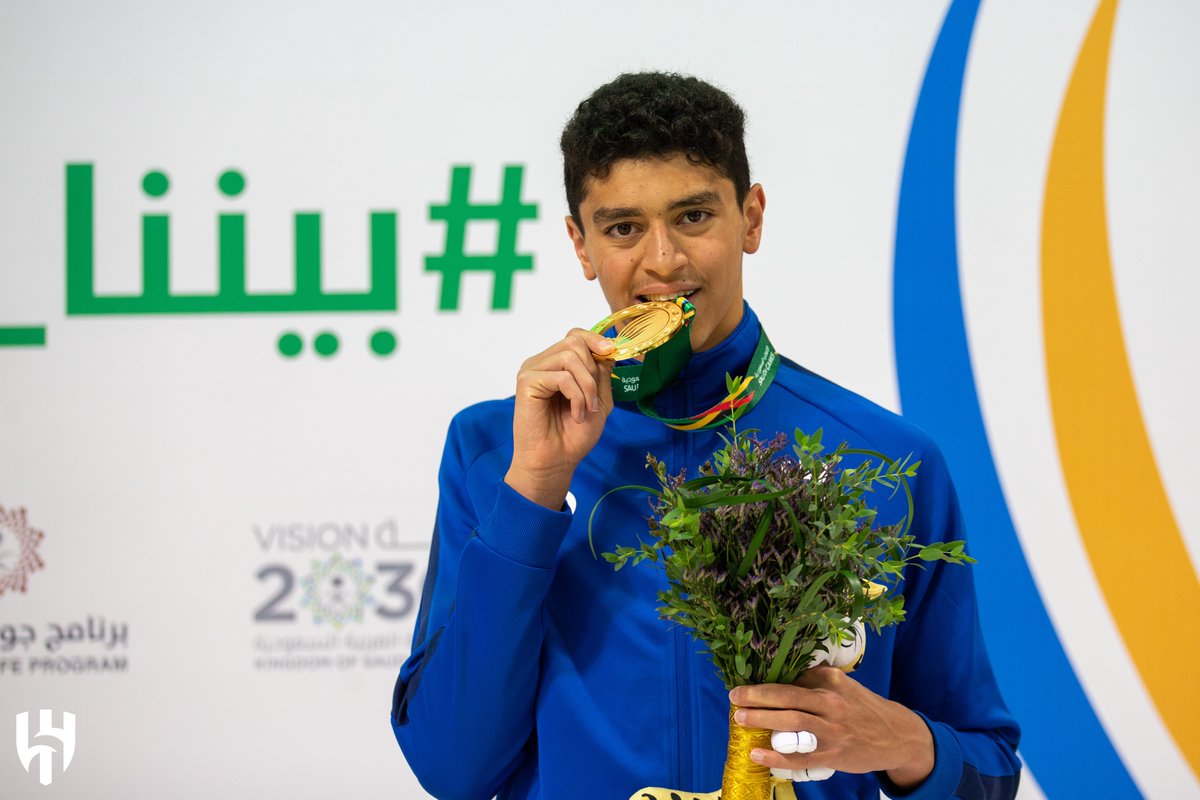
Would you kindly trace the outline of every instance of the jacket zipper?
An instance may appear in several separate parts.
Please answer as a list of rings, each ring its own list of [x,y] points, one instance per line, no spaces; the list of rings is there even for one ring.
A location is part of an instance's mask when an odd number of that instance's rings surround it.
[[[702,787],[692,786],[693,761],[692,752],[692,725],[690,679],[690,662],[687,649],[690,642],[690,636],[683,627],[675,627],[674,634],[677,702],[677,720],[676,724],[677,736],[677,786],[690,791],[699,791]]]
[[[677,698],[676,711],[678,787],[691,791],[700,791],[703,787],[693,786],[693,705],[690,649],[694,644],[688,631],[680,626],[674,626],[674,642]],[[688,432],[681,438],[676,455],[678,462],[691,468],[692,433]],[[690,391],[684,390],[686,408],[691,403]]]

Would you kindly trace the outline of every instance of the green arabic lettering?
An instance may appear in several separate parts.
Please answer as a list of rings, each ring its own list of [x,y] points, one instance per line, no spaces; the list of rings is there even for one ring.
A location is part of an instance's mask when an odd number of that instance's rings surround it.
[[[142,245],[143,295],[161,303],[169,294],[169,218],[167,214],[147,213],[142,216]],[[152,170],[145,175],[142,182],[143,190],[147,196],[156,199],[163,197],[169,189],[169,179],[162,171]]]
[[[221,212],[218,216],[218,259],[219,295],[226,298],[242,298],[246,296],[245,249],[245,214],[240,212]],[[231,169],[223,173],[218,181],[218,188],[228,198],[232,199],[240,195],[245,186],[245,181],[240,172]]]
[[[242,212],[220,212],[217,217],[219,291],[215,294],[171,294],[169,290],[170,222],[168,213],[143,213],[142,225],[143,289],[140,295],[99,295],[95,294],[94,199],[94,166],[90,163],[67,163],[66,168],[65,246],[66,250],[67,315],[251,313],[394,311],[398,309],[397,252],[397,215],[395,211],[369,211],[370,289],[365,292],[323,292],[321,288],[320,214],[312,212],[295,213],[295,290],[291,293],[246,293],[246,215]],[[217,185],[227,198],[240,196],[246,181],[237,170],[226,170]],[[162,171],[151,171],[143,179],[143,189],[151,199],[165,195],[170,182]]]

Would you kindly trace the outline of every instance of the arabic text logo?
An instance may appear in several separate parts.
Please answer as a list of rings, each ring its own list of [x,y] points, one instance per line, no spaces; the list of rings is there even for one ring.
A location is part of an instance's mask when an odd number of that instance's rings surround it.
[[[137,295],[96,294],[94,165],[88,163],[66,164],[66,257],[67,315],[79,315],[355,312],[395,312],[398,306],[397,249],[397,212],[372,210],[368,216],[370,247],[370,289],[364,292],[325,290],[322,285],[322,213],[311,211],[293,213],[295,283],[292,292],[248,292],[247,287],[247,213],[234,209],[218,212],[215,219],[217,292],[200,294],[170,291],[171,217],[163,211],[146,212],[141,215],[142,291]],[[171,180],[163,170],[148,170],[141,182],[143,194],[153,203],[161,202],[171,189]],[[218,177],[217,188],[226,203],[239,200],[248,182],[239,170],[227,169]],[[285,357],[298,354],[302,346],[297,334],[288,330],[278,340],[278,348]],[[371,348],[379,355],[388,355],[394,347],[394,335],[382,330],[371,339]],[[332,356],[338,348],[337,337],[325,331],[313,343],[320,356]]]
[[[38,744],[30,745],[29,712],[21,712],[16,715],[16,749],[23,767],[28,773],[32,762],[35,758],[39,760],[39,782],[44,786],[52,783],[54,755],[60,751],[50,744]],[[62,727],[53,727],[53,712],[49,709],[40,709],[39,714],[39,728],[32,738],[55,739],[61,744],[61,770],[65,772],[69,767],[73,759],[76,739],[75,715],[69,712],[62,712]]]
[[[444,310],[457,310],[459,306],[462,273],[469,271],[493,272],[492,310],[510,309],[514,272],[533,269],[533,255],[516,253],[518,227],[522,220],[537,218],[538,208],[537,203],[523,203],[520,198],[524,167],[518,165],[505,166],[500,203],[470,203],[471,166],[454,166],[452,171],[449,201],[443,205],[432,204],[429,208],[430,219],[446,221],[446,238],[443,254],[425,257],[425,271],[443,273],[439,309]],[[496,221],[498,229],[495,252],[491,254],[467,254],[466,249],[466,224],[472,221]]]
[[[340,553],[336,553],[325,562],[313,561],[313,573],[303,579],[304,596],[301,604],[311,609],[315,620],[318,624],[327,623],[338,630],[349,621],[362,622],[365,606],[372,601],[368,590],[374,578],[365,574],[360,559],[344,560]]]
[[[0,504],[0,597],[8,590],[27,591],[28,574],[44,567],[44,563],[37,551],[39,545],[44,536],[42,531],[32,528],[27,521],[26,511],[23,507],[8,511]]]

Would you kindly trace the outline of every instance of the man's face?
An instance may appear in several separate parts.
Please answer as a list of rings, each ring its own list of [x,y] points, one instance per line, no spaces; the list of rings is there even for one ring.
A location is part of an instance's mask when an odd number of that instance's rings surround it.
[[[703,351],[721,342],[736,326],[742,317],[742,255],[759,249],[765,198],[761,185],[752,186],[742,204],[737,204],[733,182],[709,166],[689,164],[683,154],[668,158],[626,159],[615,162],[606,178],[589,180],[579,208],[583,231],[568,216],[567,227],[587,279],[598,279],[612,311],[649,300],[668,300],[684,294],[697,308],[691,331],[692,350]]]

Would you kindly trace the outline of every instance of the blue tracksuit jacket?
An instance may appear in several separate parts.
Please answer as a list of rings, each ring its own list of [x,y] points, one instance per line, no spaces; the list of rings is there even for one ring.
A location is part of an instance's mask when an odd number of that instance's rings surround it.
[[[456,416],[450,428],[440,471],[440,494],[430,560],[411,656],[401,669],[393,700],[392,727],[410,765],[426,790],[438,798],[589,798],[623,800],[646,785],[701,792],[719,789],[727,736],[728,697],[711,663],[685,629],[660,620],[655,610],[661,574],[645,565],[614,572],[610,563],[593,557],[587,541],[587,516],[604,491],[623,484],[654,484],[644,460],[648,451],[667,463],[668,473],[695,469],[722,445],[715,431],[677,432],[621,403],[611,414],[598,444],[576,471],[571,488],[577,511],[553,512],[526,500],[501,481],[511,459],[512,398],[473,405]],[[1015,750],[1019,733],[999,694],[981,636],[970,567],[938,563],[927,568],[909,567],[903,584],[908,620],[878,636],[868,633],[865,659],[853,676],[864,685],[924,715],[934,735],[937,765],[929,778],[908,796],[916,798],[1001,798],[1015,795],[1020,766]],[[922,461],[916,480],[913,532],[921,542],[966,538],[946,464],[928,436],[884,409],[784,359],[773,384],[757,407],[738,422],[770,439],[777,431],[824,429],[824,440]],[[744,373],[759,335],[759,322],[748,306],[739,327],[719,346],[698,354],[659,401],[660,412],[676,418],[709,407],[725,395],[724,375]],[[624,491],[608,497],[595,518],[596,552],[636,542],[650,511],[645,494]],[[827,781],[795,784],[799,797],[876,799],[881,788],[895,796],[884,776],[839,773]],[[880,493],[878,523],[887,524],[904,516],[904,499]]]

